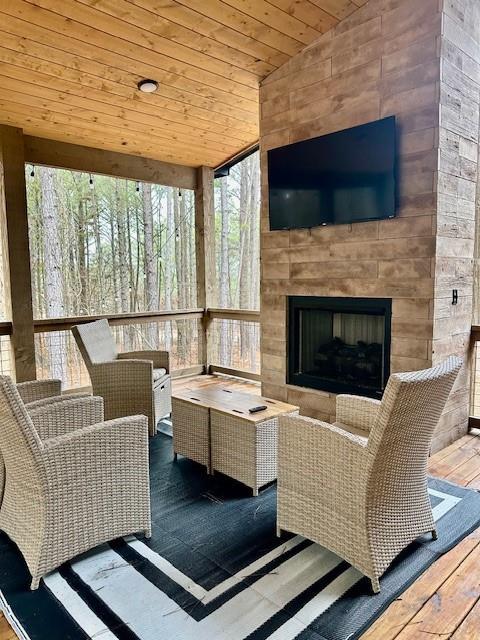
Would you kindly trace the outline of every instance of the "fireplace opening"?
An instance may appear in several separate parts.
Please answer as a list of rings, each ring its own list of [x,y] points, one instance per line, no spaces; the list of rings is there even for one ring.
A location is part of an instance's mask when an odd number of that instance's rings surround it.
[[[293,296],[288,298],[288,383],[295,385],[337,393],[353,393],[375,397],[381,397],[390,373],[391,307],[391,299],[309,297]]]

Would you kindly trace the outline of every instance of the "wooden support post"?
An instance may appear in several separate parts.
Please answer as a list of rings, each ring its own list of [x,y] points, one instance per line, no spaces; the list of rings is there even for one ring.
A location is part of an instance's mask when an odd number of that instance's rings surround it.
[[[12,346],[16,380],[19,382],[36,379],[36,373],[30,259],[27,211],[23,131],[17,128],[0,125],[0,211],[5,231],[5,270],[6,290],[12,324]]]
[[[195,192],[195,235],[196,257],[197,287],[197,306],[205,309],[214,306],[215,282],[216,278],[215,257],[215,228],[214,205],[214,173],[212,169],[205,167],[199,167],[197,174],[197,186]],[[199,350],[200,362],[204,363],[207,374],[211,360],[210,356],[208,335],[209,331],[209,317],[205,314],[201,329],[199,333]]]

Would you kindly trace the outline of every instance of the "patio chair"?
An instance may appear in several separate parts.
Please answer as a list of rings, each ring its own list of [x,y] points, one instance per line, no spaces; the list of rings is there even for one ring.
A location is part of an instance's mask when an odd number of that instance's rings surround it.
[[[42,406],[29,413],[12,381],[7,376],[0,376],[0,450],[5,461],[6,477],[4,496],[0,511],[0,527],[19,548],[32,576],[31,589],[37,589],[41,577],[77,555],[111,539],[142,531],[151,536],[147,420],[145,416],[135,416],[103,422],[103,400],[98,397],[77,398],[48,406]]]
[[[462,363],[457,357],[451,357],[437,366],[425,370],[391,375],[381,401],[348,395],[337,395],[337,422],[329,424],[306,417],[280,416],[279,421],[277,535],[283,530],[301,535],[329,549],[347,561],[370,579],[374,593],[380,592],[379,579],[399,552],[421,535],[430,532],[437,538],[427,487],[427,463],[432,437]]]
[[[89,373],[94,394],[103,397],[105,405],[105,418],[109,419],[136,414],[147,415],[150,435],[155,435],[157,421],[171,413],[171,381],[169,373],[169,353],[165,351],[153,350],[118,353],[107,319],[103,319],[73,327],[72,331]]]

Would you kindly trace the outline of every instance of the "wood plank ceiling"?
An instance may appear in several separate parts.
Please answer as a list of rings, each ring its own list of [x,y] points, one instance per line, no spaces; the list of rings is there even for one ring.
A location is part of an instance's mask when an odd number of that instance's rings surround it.
[[[258,82],[298,51],[364,4],[368,0],[2,0],[0,4],[0,122],[20,127],[30,135],[134,154],[191,166],[205,165],[214,167],[256,142],[258,135]],[[158,91],[152,95],[139,92],[136,85],[144,77],[159,81]]]

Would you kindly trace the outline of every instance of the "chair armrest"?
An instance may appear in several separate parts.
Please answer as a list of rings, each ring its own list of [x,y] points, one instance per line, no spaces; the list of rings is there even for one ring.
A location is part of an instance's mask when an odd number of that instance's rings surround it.
[[[50,379],[46,380],[38,380],[25,382],[16,384],[16,387],[22,400],[25,404],[47,398],[60,395],[61,393],[61,380],[55,379]]]
[[[122,381],[126,384],[134,384],[139,381],[142,384],[151,384],[153,375],[153,364],[151,360],[129,359],[117,359],[115,360],[92,364],[90,370],[90,375],[92,382],[93,392],[97,394],[97,384],[101,387],[111,388],[116,381]]]
[[[69,492],[73,489],[78,492],[79,485],[83,483],[91,486],[107,478],[117,486],[118,493],[130,489],[125,486],[130,476],[142,475],[148,479],[148,419],[144,416],[138,415],[120,418],[88,426],[45,441],[43,445],[43,457],[51,490],[59,492]]]
[[[381,401],[365,397],[345,394],[339,394],[336,399],[336,421],[346,425],[357,428],[369,433],[376,418]]]
[[[104,418],[103,403],[103,398],[92,396],[75,397],[61,401],[33,408],[29,405],[27,410],[40,439],[43,441],[62,436],[72,431],[79,430],[94,424],[102,422]]]
[[[121,371],[130,369],[140,371],[153,371],[153,364],[152,360],[144,359],[132,359],[127,357],[119,359],[98,363],[91,364],[91,370],[101,371],[115,374],[116,371]]]
[[[278,468],[279,491],[294,490],[308,493],[312,499],[322,495],[322,500],[331,499],[335,496],[346,506],[353,487],[366,487],[365,478],[371,457],[365,439],[345,431],[333,425],[302,416],[279,416]]]
[[[169,370],[169,351],[151,350],[141,350],[139,351],[123,352],[118,354],[118,359],[131,359],[150,360],[153,364],[153,368],[165,368],[168,374]]]
[[[76,393],[71,393],[50,397],[45,398],[35,401],[26,404],[26,408],[29,412],[35,409],[70,400],[81,398],[92,397],[92,394],[89,392],[80,392]]]

